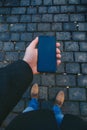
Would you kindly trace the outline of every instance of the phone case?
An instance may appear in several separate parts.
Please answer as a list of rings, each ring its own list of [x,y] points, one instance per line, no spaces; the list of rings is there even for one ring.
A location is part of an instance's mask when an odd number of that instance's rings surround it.
[[[39,36],[38,51],[38,59],[37,68],[38,72],[56,72],[56,40],[54,36]]]

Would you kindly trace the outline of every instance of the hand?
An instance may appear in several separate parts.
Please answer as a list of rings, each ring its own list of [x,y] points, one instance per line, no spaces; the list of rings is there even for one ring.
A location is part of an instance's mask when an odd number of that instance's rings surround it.
[[[36,46],[38,43],[38,37],[36,37],[30,44],[26,49],[25,54],[23,60],[28,63],[31,68],[33,72],[33,74],[36,74],[40,72],[37,72],[37,50]]]
[[[23,60],[28,63],[32,70],[33,74],[38,74],[39,72],[37,70],[37,62],[38,52],[36,46],[38,43],[38,37],[36,37],[30,44],[26,49],[25,54]],[[60,57],[61,59],[61,56],[60,51],[58,47],[60,47],[60,43],[56,43],[56,54],[57,60],[57,64],[58,66],[61,62]]]

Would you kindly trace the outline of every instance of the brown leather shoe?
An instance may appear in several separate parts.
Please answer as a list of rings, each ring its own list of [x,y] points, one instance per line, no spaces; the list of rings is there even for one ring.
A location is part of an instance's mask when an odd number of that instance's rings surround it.
[[[39,95],[39,89],[38,84],[34,84],[31,89],[31,98],[35,98],[38,99]]]
[[[60,107],[63,105],[65,97],[65,95],[63,91],[59,91],[61,92],[58,92],[55,100],[55,104],[56,104]]]

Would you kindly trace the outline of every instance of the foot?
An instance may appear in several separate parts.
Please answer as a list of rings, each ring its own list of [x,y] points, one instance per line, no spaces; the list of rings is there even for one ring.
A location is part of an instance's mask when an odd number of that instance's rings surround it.
[[[65,96],[63,91],[59,91],[61,92],[58,92],[55,100],[55,104],[59,106],[60,108],[62,106],[64,102]]]
[[[39,89],[38,84],[34,84],[31,89],[31,98],[35,98],[38,99],[39,95]]]

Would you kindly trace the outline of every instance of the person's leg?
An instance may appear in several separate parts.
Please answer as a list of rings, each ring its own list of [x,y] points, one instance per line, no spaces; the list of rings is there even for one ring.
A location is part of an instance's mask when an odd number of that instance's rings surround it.
[[[35,84],[32,86],[31,93],[31,99],[28,104],[28,107],[24,109],[26,110],[22,111],[24,112],[22,113],[27,112],[35,110],[38,110],[39,108],[39,104],[38,100],[39,94],[39,88],[37,84]]]
[[[55,115],[55,117],[59,127],[60,127],[61,124],[64,116],[59,106],[58,105],[54,105],[53,107],[53,111]]]
[[[53,107],[53,111],[58,125],[60,127],[61,124],[64,116],[61,110],[61,107],[64,101],[64,93],[65,92],[61,91],[57,94],[56,98],[55,103]]]
[[[29,101],[28,106],[28,107],[24,109],[26,110],[22,111],[24,112],[22,113],[27,112],[35,110],[38,110],[39,108],[39,103],[37,99],[35,98],[33,98]]]

